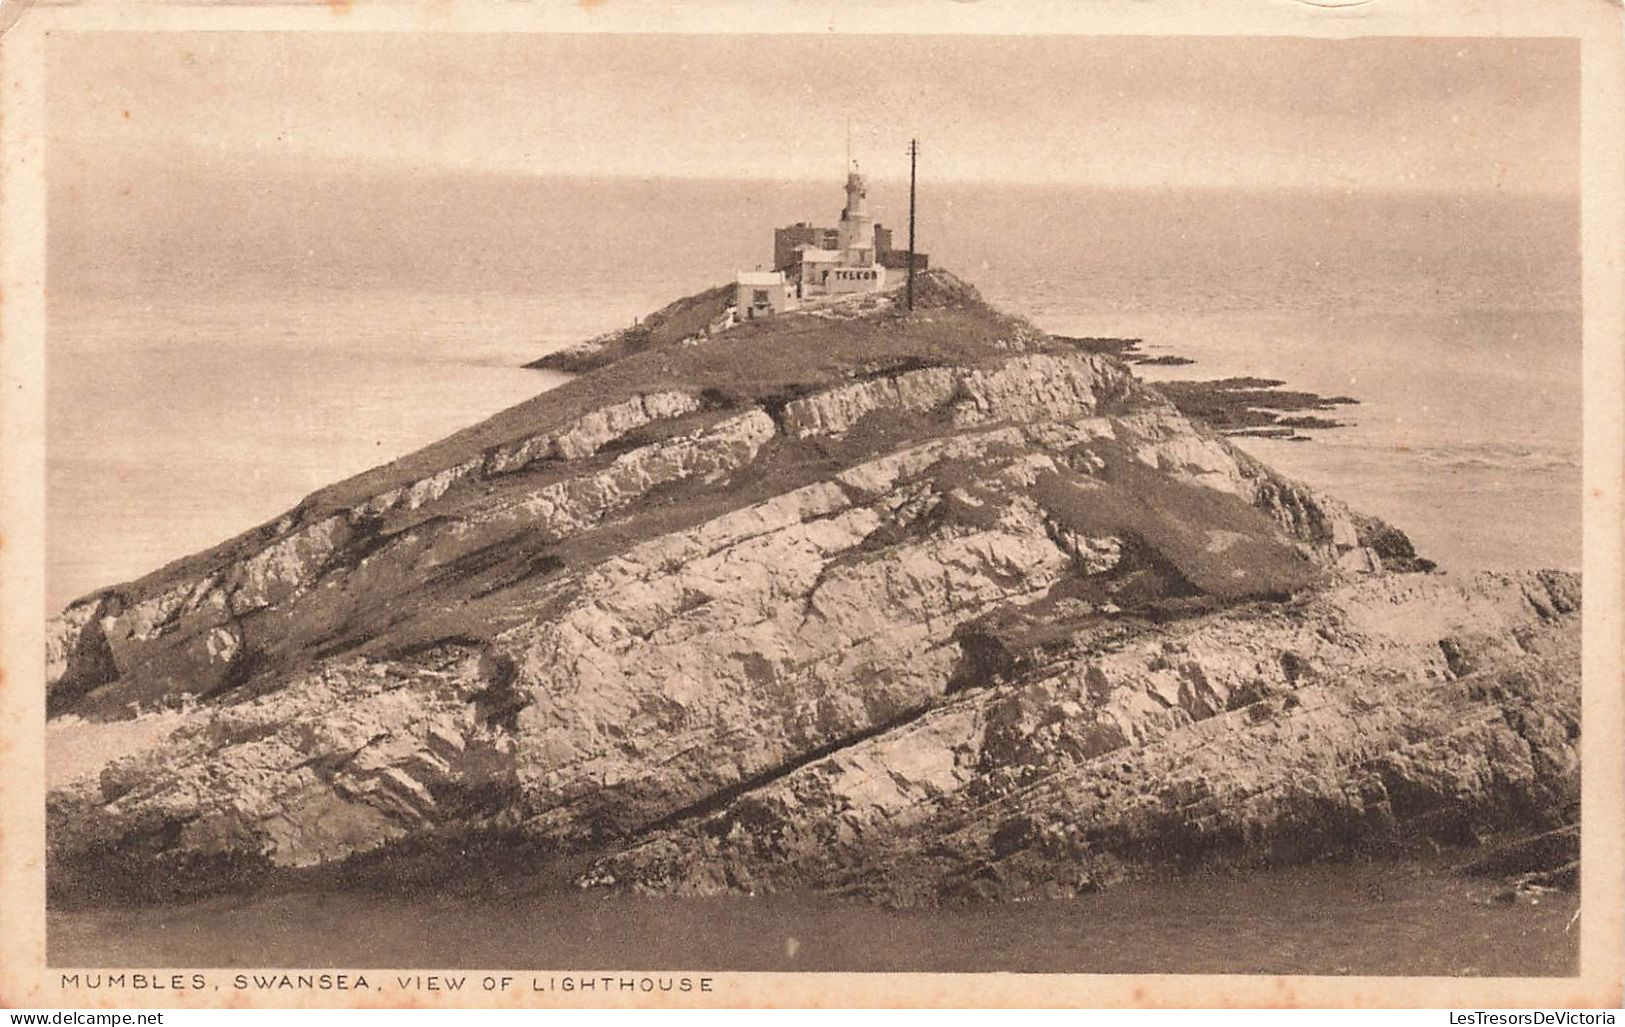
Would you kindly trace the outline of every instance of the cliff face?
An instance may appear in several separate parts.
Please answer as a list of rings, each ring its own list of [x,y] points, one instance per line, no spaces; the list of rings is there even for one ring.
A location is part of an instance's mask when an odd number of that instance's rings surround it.
[[[1571,580],[1533,575],[1450,585],[1438,579],[1391,578],[1348,585],[1287,608],[1235,611],[1185,622],[1134,641],[1035,661],[1013,681],[943,703],[898,728],[820,758],[597,862],[582,883],[694,894],[810,888],[909,903],[968,898],[1057,897],[1093,890],[1123,876],[1222,865],[1278,864],[1416,842],[1471,844],[1509,824],[1537,830],[1567,823],[1578,800],[1578,639]]]
[[[912,315],[878,304],[740,327],[644,350],[403,460],[317,494],[279,520],[134,583],[81,599],[53,623],[51,759],[74,768],[50,794],[51,885],[58,896],[168,896],[250,886],[270,872],[369,860],[374,867],[491,837],[527,859],[581,859],[580,883],[683,891],[807,887],[913,901],[1078,890],[1119,875],[1221,860],[1305,858],[1374,841],[1445,840],[1560,823],[1577,786],[1577,583],[1554,575],[1452,581],[1419,574],[1404,536],[1272,472],[1182,416],[1111,357],[1081,353],[987,307],[949,275],[933,272]]]

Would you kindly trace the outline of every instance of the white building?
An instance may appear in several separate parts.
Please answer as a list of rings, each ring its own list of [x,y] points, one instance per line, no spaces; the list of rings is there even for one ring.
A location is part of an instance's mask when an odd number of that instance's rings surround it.
[[[861,174],[854,170],[849,173],[846,185],[846,201],[836,233],[838,248],[833,250],[806,246],[796,247],[800,260],[792,270],[801,297],[881,291],[886,285],[886,272],[876,259],[874,221],[867,204],[867,182]]]
[[[834,240],[823,234],[828,230],[816,230],[802,224],[803,238],[823,236],[824,246],[808,243],[794,245],[795,259],[787,271],[737,273],[736,316],[740,321],[770,315],[795,307],[798,300],[820,296],[878,292],[886,287],[886,269],[876,260],[876,237],[874,220],[868,209],[866,179],[854,169],[849,173],[846,184],[846,201]],[[775,246],[790,246],[793,235]],[[833,241],[837,248],[826,248]]]
[[[831,272],[843,266],[843,252],[835,249],[823,249],[812,246],[798,246],[796,250],[797,258],[791,273],[795,275],[796,283],[800,288],[800,295],[811,295],[826,291]]]
[[[736,283],[735,315],[737,320],[748,320],[780,313],[793,307],[793,289],[783,272],[742,271],[737,274]]]

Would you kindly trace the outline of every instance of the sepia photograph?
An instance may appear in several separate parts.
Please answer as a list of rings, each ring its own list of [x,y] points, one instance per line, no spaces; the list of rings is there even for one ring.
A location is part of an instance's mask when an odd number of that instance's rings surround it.
[[[1582,635],[1596,582],[1588,571],[1582,40],[1565,34],[1300,34],[786,31],[744,13],[733,30],[361,31],[345,3],[316,23],[47,31],[39,34],[41,534],[39,681],[6,666],[6,686],[34,692],[41,778],[5,801],[40,805],[45,987],[82,994],[152,986],[253,1000],[402,1001],[425,988],[479,991],[478,969],[512,970],[525,999],[698,997],[718,973],[1579,978],[1582,946]]]

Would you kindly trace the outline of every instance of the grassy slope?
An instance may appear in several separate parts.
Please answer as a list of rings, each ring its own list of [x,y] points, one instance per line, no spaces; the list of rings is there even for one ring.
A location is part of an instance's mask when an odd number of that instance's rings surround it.
[[[640,320],[638,324],[583,344],[548,354],[524,366],[529,368],[579,374],[597,370],[645,351],[671,345],[699,333],[722,315],[734,300],[735,287],[730,284],[713,287],[697,294],[680,299]]]

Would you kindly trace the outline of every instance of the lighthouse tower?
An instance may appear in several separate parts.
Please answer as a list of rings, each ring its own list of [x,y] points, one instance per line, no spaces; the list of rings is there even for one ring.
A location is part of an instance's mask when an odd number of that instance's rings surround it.
[[[838,244],[842,254],[842,263],[848,267],[873,267],[875,260],[875,243],[874,222],[867,205],[867,182],[855,167],[849,173],[846,185],[846,202],[838,228]]]

